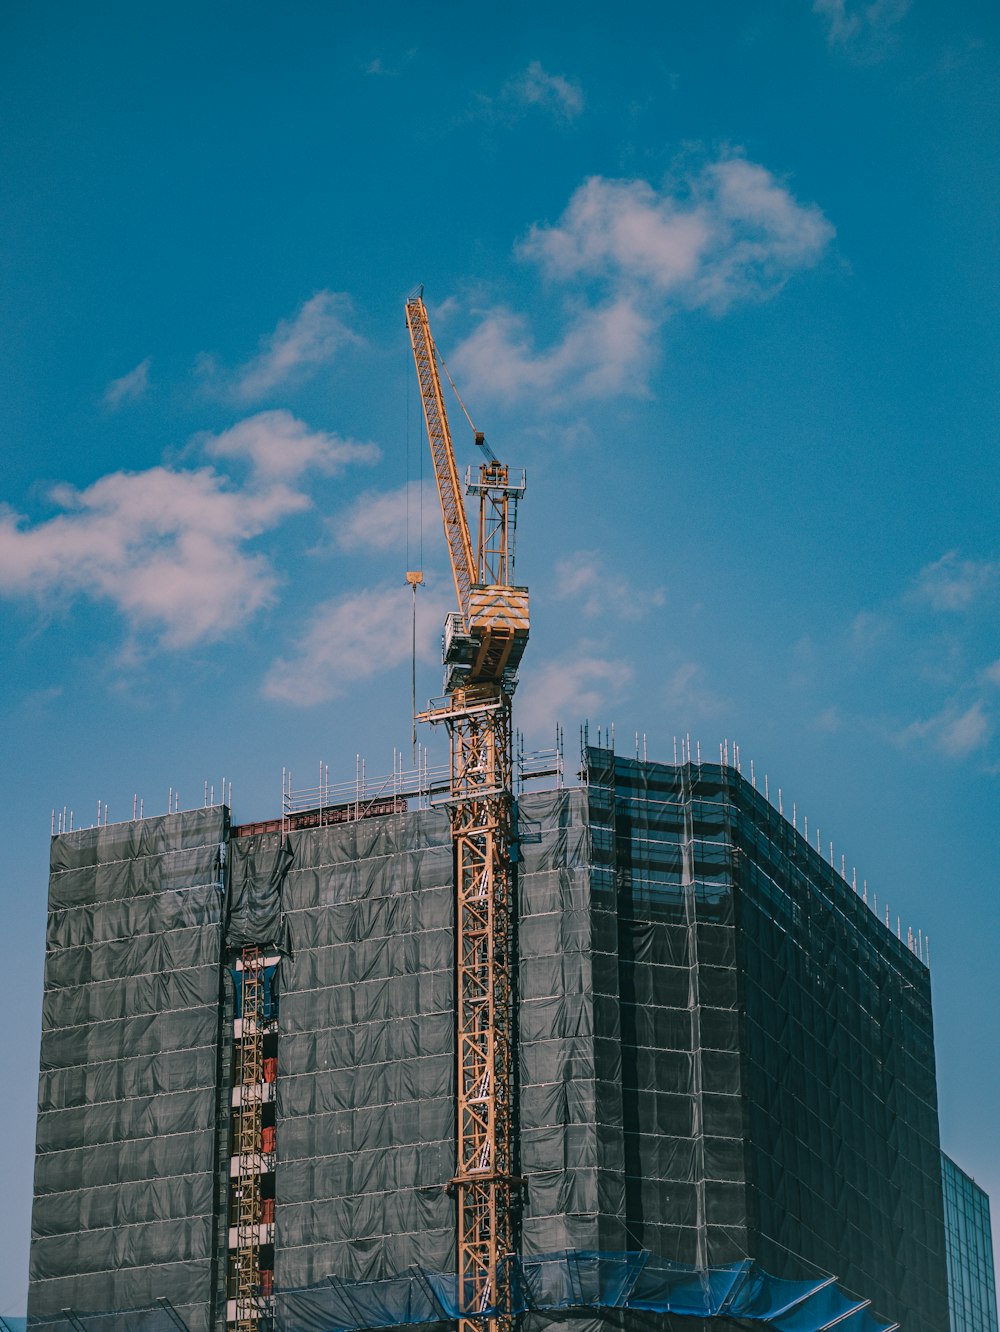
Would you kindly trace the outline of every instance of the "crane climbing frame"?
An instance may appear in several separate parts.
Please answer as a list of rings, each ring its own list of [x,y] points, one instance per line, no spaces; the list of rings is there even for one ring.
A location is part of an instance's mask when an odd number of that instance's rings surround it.
[[[488,1317],[504,1332],[512,1327],[510,1277],[515,1244],[514,1202],[520,1185],[513,1156],[513,955],[514,931],[512,695],[529,628],[527,589],[513,585],[515,512],[525,481],[511,483],[508,468],[489,454],[468,490],[479,497],[478,550],[473,552],[438,370],[438,358],[421,293],[407,300],[406,314],[458,602],[444,629],[447,696],[420,717],[448,729],[450,755],[450,810],[455,872],[457,1009],[457,1171],[451,1183],[457,1206],[457,1262],[460,1332],[473,1332]]]

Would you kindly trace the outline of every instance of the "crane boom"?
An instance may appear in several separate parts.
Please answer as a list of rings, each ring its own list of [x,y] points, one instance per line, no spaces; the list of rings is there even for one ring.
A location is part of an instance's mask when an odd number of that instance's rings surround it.
[[[437,364],[437,353],[422,295],[406,300],[406,317],[420,390],[423,411],[432,457],[459,608],[467,630],[471,587],[476,580],[476,565],[455,459]]]

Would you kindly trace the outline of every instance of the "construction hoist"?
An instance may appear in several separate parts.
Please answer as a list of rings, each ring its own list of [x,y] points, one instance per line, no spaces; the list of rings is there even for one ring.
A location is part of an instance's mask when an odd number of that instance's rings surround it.
[[[263,1090],[264,1078],[263,1035],[265,1004],[265,965],[263,952],[258,946],[243,947],[241,958],[241,1035],[236,1054],[236,1084],[239,1094],[234,1147],[237,1155],[236,1205],[236,1312],[234,1332],[261,1332],[260,1280],[261,1172]]]

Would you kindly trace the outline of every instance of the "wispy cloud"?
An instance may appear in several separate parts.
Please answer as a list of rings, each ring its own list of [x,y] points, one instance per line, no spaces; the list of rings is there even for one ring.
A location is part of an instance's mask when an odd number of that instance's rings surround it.
[[[853,0],[814,0],[813,9],[825,25],[827,40],[830,46],[839,48],[860,59],[876,60],[882,57],[890,47],[893,31],[910,9],[911,0],[864,0],[860,4]]]
[[[933,611],[965,612],[987,595],[1000,590],[1000,562],[961,559],[957,551],[953,550],[921,569],[910,592],[911,600],[928,605]]]
[[[306,301],[292,318],[280,321],[274,331],[262,339],[261,348],[256,356],[234,369],[222,368],[211,354],[204,353],[198,358],[197,372],[209,390],[223,397],[246,403],[258,401],[273,390],[301,380],[319,366],[330,362],[344,348],[362,341],[350,324],[352,305],[348,295],[322,290]]]
[[[264,681],[263,692],[266,697],[303,707],[318,705],[344,693],[350,684],[398,666],[410,659],[411,641],[407,629],[412,611],[410,590],[404,586],[382,586],[326,601],[316,609],[290,654],[274,661]],[[444,593],[426,592],[417,599],[417,653],[422,661],[434,660],[441,619],[451,603]]]
[[[580,645],[577,652],[549,662],[540,668],[531,670],[529,687],[525,688],[519,711],[519,725],[526,734],[537,740],[552,732],[557,722],[606,715],[625,695],[633,677],[632,665],[621,659],[605,655],[600,651]]]
[[[209,466],[182,469],[159,466],[140,472],[114,472],[81,490],[62,484],[51,491],[50,499],[62,512],[33,525],[8,508],[0,509],[0,596],[27,598],[44,607],[60,607],[77,598],[111,602],[134,633],[145,634],[166,648],[177,649],[226,637],[273,600],[279,579],[266,557],[247,548],[250,541],[311,506],[310,497],[292,484],[307,467],[326,467],[342,442],[313,431],[286,413],[266,413],[206,442],[209,456],[234,456],[240,451],[232,441],[242,439],[255,467],[242,485]]]
[[[817,262],[834,233],[831,225],[815,205],[800,205],[767,168],[731,155],[709,164],[677,189],[657,191],[645,181],[590,178],[575,192],[560,222],[552,227],[534,226],[522,246],[522,254],[537,261],[549,277],[558,280],[591,277],[633,290],[648,286],[689,306],[706,306],[721,311],[740,298],[773,293],[796,271]]]
[[[590,397],[642,391],[658,352],[658,334],[665,321],[679,309],[702,309],[721,315],[736,302],[773,296],[793,274],[818,263],[833,236],[833,227],[816,205],[798,203],[787,187],[765,168],[734,154],[710,163],[684,181],[657,189],[645,181],[591,177],[576,190],[560,220],[553,226],[535,225],[519,247],[521,257],[534,263],[562,298],[563,332],[551,347],[538,349],[525,319],[501,308],[488,311],[473,334],[460,344],[451,358],[464,380],[485,396],[536,393]]]
[[[929,719],[912,722],[897,735],[902,744],[915,739],[927,740],[944,756],[955,759],[965,758],[986,746],[993,733],[993,723],[981,700],[976,700],[963,709],[951,704]]]
[[[706,681],[704,669],[696,662],[686,661],[675,668],[668,677],[664,689],[664,702],[669,714],[676,718],[676,723],[682,730],[690,721],[716,717],[725,711],[728,705],[727,700],[713,690]]]
[[[51,495],[64,512],[28,529],[10,512],[0,518],[0,591],[50,603],[78,596],[112,601],[134,629],[155,631],[166,647],[177,648],[221,637],[271,599],[276,581],[264,558],[245,552],[243,544],[307,503],[304,497],[285,491],[251,497],[228,488],[225,479],[208,469],[181,472],[159,467],[140,473],[117,472],[104,477],[80,492],[61,486]]]
[[[807,674],[796,681],[802,687],[812,687],[818,674],[843,696],[836,703],[823,698],[820,715],[835,718],[838,727],[854,727],[904,746],[924,746],[951,761],[982,755],[1000,726],[1000,661],[997,657],[997,611],[1000,604],[1000,560],[967,558],[953,550],[926,565],[896,594],[858,613],[833,644],[815,653]]]
[[[116,410],[127,402],[136,401],[143,397],[149,388],[149,373],[151,365],[151,358],[147,357],[125,375],[110,382],[104,392],[103,401],[111,410]]]
[[[839,710],[832,706],[824,709],[813,718],[812,728],[818,732],[826,734],[835,734],[843,728],[844,720]]]
[[[345,549],[384,551],[404,548],[409,526],[412,543],[419,542],[422,516],[426,536],[436,533],[440,526],[440,512],[436,491],[432,483],[411,482],[402,487],[388,492],[369,491],[362,494],[348,510],[336,518],[334,525],[338,544]]]
[[[883,643],[891,632],[892,622],[886,614],[864,609],[854,617],[847,637],[847,641],[853,655],[857,658],[868,657]]]
[[[363,63],[362,67],[365,74],[370,77],[387,78],[398,78],[406,67],[410,65],[418,55],[418,48],[412,47],[405,51],[396,53],[395,58],[389,61],[380,54]]]
[[[375,463],[381,457],[381,451],[375,443],[342,438],[336,434],[312,429],[284,409],[262,412],[246,419],[220,434],[203,438],[203,446],[207,455],[214,458],[245,459],[250,463],[255,474],[262,482],[294,482],[307,470],[314,469],[329,475],[337,474],[353,463]]]
[[[500,105],[509,111],[535,108],[551,113],[557,118],[568,122],[579,116],[583,111],[585,102],[582,87],[577,83],[560,74],[554,74],[547,72],[539,61],[533,59],[525,69],[506,83],[502,89],[499,98]]]
[[[577,307],[561,341],[547,350],[536,349],[525,317],[501,309],[494,310],[483,319],[475,331],[459,345],[451,359],[463,381],[482,396],[517,398],[530,394],[559,395],[559,400],[606,397],[623,392],[644,393],[647,374],[656,358],[651,339],[656,326],[626,297],[593,308]]]
[[[556,598],[578,601],[584,614],[589,617],[612,616],[626,620],[640,620],[652,609],[663,606],[666,595],[660,586],[639,587],[622,575],[608,572],[600,555],[593,551],[577,551],[556,562]]]

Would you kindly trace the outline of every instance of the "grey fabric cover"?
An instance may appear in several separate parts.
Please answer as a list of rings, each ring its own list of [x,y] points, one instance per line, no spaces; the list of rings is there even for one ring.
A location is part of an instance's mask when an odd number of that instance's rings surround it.
[[[99,1330],[176,1328],[162,1307],[146,1308],[164,1296],[193,1332],[208,1332],[212,1325],[215,1274],[214,1213],[222,942],[221,850],[227,837],[225,810],[214,808],[65,834],[53,839],[46,960],[29,1299],[29,1327],[58,1327],[62,1309],[120,1311],[92,1325]]]

